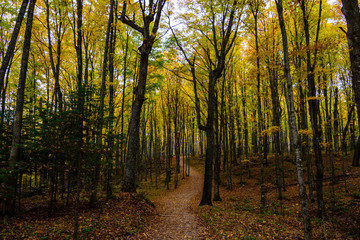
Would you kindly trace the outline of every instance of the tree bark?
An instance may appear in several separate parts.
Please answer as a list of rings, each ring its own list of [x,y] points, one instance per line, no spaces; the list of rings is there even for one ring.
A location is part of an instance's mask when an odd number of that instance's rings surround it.
[[[342,11],[346,19],[348,29],[346,35],[347,35],[349,50],[351,67],[352,75],[352,86],[355,98],[355,102],[357,110],[358,120],[358,126],[360,126],[360,14],[358,1],[354,0],[342,0],[343,6]],[[360,150],[360,138],[359,136],[356,149],[354,153],[353,161],[352,166],[359,166]]]
[[[31,0],[29,4],[26,27],[24,38],[23,52],[22,55],[20,73],[18,86],[17,91],[16,103],[14,119],[12,137],[12,142],[10,151],[10,155],[8,163],[10,176],[9,177],[9,182],[8,189],[9,193],[16,188],[16,174],[15,176],[16,163],[19,159],[19,152],[20,148],[19,145],[21,142],[21,135],[23,115],[24,101],[24,95],[25,91],[29,57],[31,42],[33,19],[34,11],[36,0]],[[15,200],[10,193],[10,196],[4,205],[4,214],[13,214],[15,210],[13,202]]]
[[[316,170],[316,192],[318,207],[318,214],[322,219],[325,215],[325,204],[323,198],[323,180],[324,170],[321,149],[320,143],[321,135],[320,112],[319,101],[316,97],[315,73],[314,72],[316,64],[317,57],[317,50],[315,50],[313,63],[311,63],[310,42],[310,29],[308,21],[308,14],[306,11],[305,0],[301,0],[301,9],[303,14],[303,18],[305,35],[307,50],[307,73],[308,91],[308,95],[310,99],[308,101],[310,117],[313,135],[313,147],[315,156]],[[322,1],[320,0],[319,15],[315,44],[316,42],[317,44],[319,33],[321,14]]]
[[[77,153],[74,160],[76,168],[76,197],[74,211],[74,232],[73,234],[74,240],[79,240],[79,207],[81,187],[81,170],[83,154],[82,150],[83,144],[83,119],[85,100],[85,90],[83,82],[83,43],[82,39],[83,39],[82,27],[83,25],[83,0],[76,0],[76,13],[77,17],[76,22],[76,29],[74,29],[74,40],[77,59],[77,105],[76,107],[78,112],[76,122],[77,120],[77,128],[75,131],[75,139],[77,147]]]
[[[166,0],[159,0],[155,4],[151,0],[149,6],[145,9],[142,7],[146,5],[139,2],[142,12],[144,26],[142,28],[136,24],[135,20],[131,20],[126,14],[127,3],[124,0],[123,9],[120,19],[123,22],[139,32],[143,35],[143,40],[142,44],[139,48],[140,56],[138,82],[136,87],[134,90],[135,98],[133,102],[128,133],[129,137],[128,142],[128,147],[123,185],[122,186],[122,191],[127,192],[136,192],[136,167],[139,145],[139,132],[141,108],[145,100],[145,93],[147,77],[149,55],[152,49],[156,36],[157,31],[159,27],[162,10]],[[150,30],[150,25],[153,25],[152,30]]]
[[[302,163],[301,154],[300,144],[298,136],[296,119],[295,112],[293,95],[292,82],[290,73],[289,56],[287,36],[283,14],[282,0],[278,0],[276,3],[278,15],[279,23],[281,31],[283,45],[284,63],[284,72],[287,83],[288,104],[289,108],[288,110],[290,134],[292,135],[296,165],[298,181],[299,185],[299,191],[304,228],[304,239],[309,240],[312,238],[312,231],[310,219],[309,206],[307,196],[305,183]]]

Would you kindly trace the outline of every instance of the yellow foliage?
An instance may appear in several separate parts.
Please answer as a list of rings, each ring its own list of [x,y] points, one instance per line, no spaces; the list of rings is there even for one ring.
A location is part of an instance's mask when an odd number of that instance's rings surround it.
[[[312,131],[309,129],[302,129],[298,131],[298,134],[303,135],[312,135]]]

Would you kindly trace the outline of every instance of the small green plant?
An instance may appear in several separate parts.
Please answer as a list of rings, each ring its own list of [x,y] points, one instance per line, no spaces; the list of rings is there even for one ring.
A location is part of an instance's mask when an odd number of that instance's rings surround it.
[[[348,211],[348,208],[344,202],[340,201],[336,203],[333,208],[333,211],[339,213],[344,213]]]
[[[207,222],[211,221],[210,220],[209,214],[205,213],[202,214],[203,219]]]
[[[251,205],[241,202],[239,202],[235,204],[235,209],[238,211],[249,211],[249,212],[254,210],[254,206],[253,208]]]
[[[360,199],[360,190],[359,189],[357,190],[356,191],[352,193],[352,197],[357,198],[355,199]]]
[[[253,200],[249,199],[243,199],[243,202],[245,203],[249,203]]]

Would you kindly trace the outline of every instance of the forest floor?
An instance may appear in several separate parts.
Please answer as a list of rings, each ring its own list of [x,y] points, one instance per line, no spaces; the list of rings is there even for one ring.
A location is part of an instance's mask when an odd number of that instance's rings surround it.
[[[213,202],[213,206],[199,206],[199,211],[202,217],[217,235],[216,239],[244,239],[248,240],[263,239],[303,239],[303,227],[295,164],[291,160],[290,156],[286,155],[284,163],[285,185],[286,191],[282,191],[283,201],[278,200],[278,193],[275,181],[275,165],[274,156],[270,154],[268,164],[265,168],[265,191],[266,205],[262,213],[260,209],[260,165],[258,161],[258,157],[254,155],[243,161],[243,167],[241,172],[239,166],[232,166],[232,190],[228,189],[226,176],[222,174],[222,183],[220,189],[221,201]],[[313,239],[360,239],[360,168],[351,166],[352,159],[350,155],[343,159],[341,155],[334,154],[336,179],[334,187],[334,195],[332,191],[329,156],[323,153],[325,174],[324,179],[324,199],[326,206],[326,218],[320,219],[317,215],[317,202],[310,202],[311,218],[313,233]],[[192,166],[200,171],[204,168],[204,157],[198,157],[192,160]],[[307,177],[307,171],[303,172]],[[246,170],[249,165],[250,171]],[[242,180],[239,179],[242,174]],[[316,191],[314,195],[316,200]]]
[[[203,183],[203,175],[190,167],[190,176],[179,175],[179,183],[177,189],[174,189],[173,180],[170,184],[170,190],[166,190],[164,182],[165,174],[163,173],[156,179],[154,175],[152,180],[142,181],[136,194],[122,193],[115,189],[114,198],[106,202],[104,196],[100,196],[94,208],[89,207],[86,193],[83,194],[79,210],[80,220],[80,239],[87,239],[210,239],[210,231],[206,224],[197,211]],[[23,199],[21,205],[22,210],[8,220],[0,219],[0,239],[72,239],[74,222],[74,208],[73,195],[71,195],[69,204],[65,204],[66,200],[59,197],[50,215],[47,196],[38,195],[29,198]]]
[[[183,174],[179,174],[179,187],[174,191],[173,175],[170,190],[166,190],[164,182],[165,176],[163,172],[159,178],[140,182],[137,194],[122,193],[116,188],[113,200],[105,201],[104,196],[99,196],[98,202],[93,208],[89,208],[86,191],[80,205],[80,233],[81,239],[237,239],[302,239],[303,232],[295,164],[290,160],[290,156],[285,156],[284,167],[286,191],[283,191],[283,201],[278,201],[275,180],[274,156],[269,154],[268,164],[265,168],[266,208],[260,212],[260,171],[257,156],[251,156],[243,162],[242,172],[239,166],[232,166],[232,190],[227,188],[226,176],[222,175],[222,182],[220,190],[222,201],[213,202],[213,206],[198,206],[200,201],[203,182],[204,157],[198,157],[191,159],[192,165],[189,176],[182,178]],[[324,197],[327,215],[325,219],[318,218],[316,201],[310,205],[314,239],[360,239],[360,168],[352,167],[350,156],[344,159],[339,155],[335,155],[336,182],[333,195],[330,177],[329,157],[324,153],[325,178],[324,185]],[[74,220],[73,192],[69,204],[59,196],[50,216],[48,209],[48,199],[46,195],[39,195],[28,198],[22,200],[22,210],[16,215],[5,222],[0,218],[0,239],[72,239]],[[250,166],[250,175],[247,167]]]

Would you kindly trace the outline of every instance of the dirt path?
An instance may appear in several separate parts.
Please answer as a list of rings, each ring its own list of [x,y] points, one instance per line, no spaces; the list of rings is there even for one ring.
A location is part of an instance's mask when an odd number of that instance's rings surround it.
[[[202,189],[203,183],[203,176],[191,167],[190,175],[180,187],[168,193],[153,200],[159,215],[154,219],[148,230],[144,232],[142,238],[145,239],[209,239],[210,235],[205,224],[196,213],[192,210],[192,206],[199,203],[194,199],[198,196]]]

